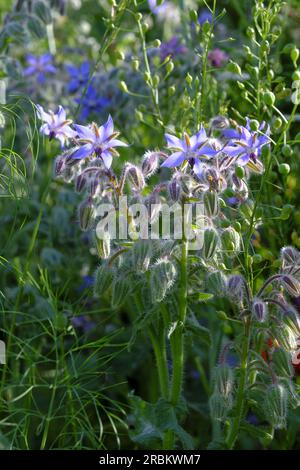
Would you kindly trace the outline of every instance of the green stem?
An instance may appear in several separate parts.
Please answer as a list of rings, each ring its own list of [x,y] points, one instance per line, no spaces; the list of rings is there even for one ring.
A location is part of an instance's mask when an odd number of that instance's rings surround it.
[[[148,329],[149,335],[152,345],[154,352],[155,357],[158,370],[159,381],[161,394],[164,399],[168,399],[169,387],[169,380],[167,362],[167,358],[164,333],[165,333],[165,329],[160,327],[160,332],[158,336],[156,334],[154,329],[151,325]]]
[[[242,349],[242,353],[240,371],[240,375],[238,389],[237,393],[236,406],[235,416],[227,441],[227,446],[229,449],[233,449],[237,438],[244,410],[244,404],[245,390],[247,378],[247,374],[248,358],[250,339],[250,329],[251,323],[248,317],[245,322],[245,332],[243,340]]]

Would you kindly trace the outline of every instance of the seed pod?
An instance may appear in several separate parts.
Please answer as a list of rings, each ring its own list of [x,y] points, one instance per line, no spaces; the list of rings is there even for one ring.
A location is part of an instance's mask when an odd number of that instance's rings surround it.
[[[214,191],[207,191],[206,193],[205,191],[203,198],[205,213],[208,217],[216,217],[219,213],[219,201],[218,194]]]
[[[244,293],[244,279],[242,276],[238,275],[233,275],[228,278],[227,287],[227,291],[228,295],[231,299],[241,301],[243,297]]]
[[[273,384],[268,387],[265,397],[265,402],[266,410],[265,414],[267,419],[272,425],[276,429],[286,428],[287,408],[287,398],[288,398],[286,390],[281,384]]]
[[[175,281],[177,273],[175,267],[171,261],[165,259],[161,259],[152,267],[150,277],[150,287],[152,302],[159,302],[163,300],[167,292],[171,287]]]
[[[80,204],[78,209],[79,219],[80,228],[84,231],[85,231],[89,230],[92,226],[95,214],[95,209],[93,204],[90,198],[89,198],[85,201],[84,201]]]
[[[281,279],[282,284],[284,288],[292,297],[296,297],[300,296],[300,283],[294,276],[288,275],[284,275]]]
[[[181,186],[178,180],[179,179],[175,177],[169,182],[168,187],[168,191],[172,200],[172,201],[176,202],[180,199],[181,193]]]
[[[203,244],[202,253],[205,259],[210,259],[215,255],[219,242],[219,237],[217,231],[213,228],[206,228],[204,231],[204,239]]]
[[[275,370],[276,375],[280,377],[292,377],[294,374],[294,370],[292,365],[291,354],[284,349],[282,348],[276,348],[273,353],[272,356],[272,363]]]
[[[227,254],[232,256],[233,255],[239,251],[240,251],[240,235],[233,227],[229,227],[225,229],[224,229],[221,235],[222,248],[226,253]]]
[[[143,174],[140,168],[134,165],[129,165],[127,174],[130,181],[136,191],[140,191],[144,188],[145,184],[145,182]]]
[[[76,192],[81,193],[84,189],[86,187],[87,179],[85,174],[81,174],[76,178],[75,187]]]
[[[159,162],[159,152],[155,152],[147,151],[144,155],[142,163],[142,172],[145,178],[148,178],[154,174],[158,168]]]
[[[228,411],[229,411],[232,406],[232,398],[230,395],[227,399],[216,393],[215,393],[210,397],[209,402],[210,412],[212,419],[212,420],[223,421],[226,419]]]
[[[233,369],[227,364],[220,364],[214,369],[213,380],[215,393],[219,394],[224,397],[228,398],[233,390],[234,384],[234,378]]]
[[[252,313],[254,317],[258,322],[262,323],[266,321],[268,312],[267,304],[262,300],[258,298],[257,298],[253,300],[252,307]]]
[[[113,279],[113,270],[108,265],[104,264],[100,266],[97,269],[95,273],[95,277],[94,290],[95,294],[100,296],[105,294],[106,292],[110,287],[112,283]]]
[[[134,245],[132,251],[132,262],[137,271],[146,272],[149,266],[152,253],[152,249],[149,240],[138,240]]]

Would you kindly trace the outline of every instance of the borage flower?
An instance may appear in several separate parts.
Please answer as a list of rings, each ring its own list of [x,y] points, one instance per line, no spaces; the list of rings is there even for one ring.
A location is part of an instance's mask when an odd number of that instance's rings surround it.
[[[160,47],[160,54],[162,63],[169,55],[172,58],[177,56],[178,55],[184,54],[187,52],[187,48],[181,44],[180,38],[176,37],[178,36],[173,36],[170,40],[162,43]]]
[[[258,158],[262,152],[262,147],[270,143],[269,133],[270,135],[270,127],[264,122],[262,122],[257,131],[251,131],[250,122],[249,118],[246,118],[246,127],[240,126],[236,129],[227,129],[223,131],[223,136],[230,139],[228,143],[221,151],[227,155],[224,160],[223,165],[228,166],[235,162],[242,166],[246,165],[255,172],[263,172],[263,166]]]
[[[84,95],[83,99],[79,98],[76,98],[75,101],[82,106],[82,110],[80,116],[82,120],[86,120],[90,114],[94,113],[98,113],[102,111],[106,107],[110,104],[110,100],[105,97],[101,97],[92,85],[89,85]]]
[[[69,93],[73,93],[77,91],[81,86],[86,85],[89,79],[90,71],[90,65],[88,61],[84,61],[81,65],[77,67],[71,64],[66,66],[66,69],[70,77],[70,81],[68,85],[68,89]]]
[[[94,155],[97,157],[102,159],[106,168],[110,168],[113,156],[117,156],[119,155],[115,148],[116,147],[127,147],[127,144],[117,139],[119,133],[114,131],[114,123],[110,115],[105,125],[98,127],[97,123],[92,123],[90,126],[74,125],[79,138],[77,142],[85,144],[75,150],[71,156],[74,159],[80,160]]]
[[[35,56],[31,54],[27,55],[26,59],[28,66],[23,72],[24,76],[36,76],[38,82],[42,84],[46,81],[46,74],[55,74],[57,70],[52,63],[52,55],[48,53],[39,56]]]
[[[175,167],[181,165],[184,161],[188,162],[197,176],[201,176],[203,171],[203,165],[201,161],[202,159],[206,161],[217,154],[219,150],[212,148],[209,144],[209,138],[207,137],[205,129],[203,127],[194,135],[190,137],[185,132],[183,140],[169,134],[165,134],[168,148],[175,151],[163,162],[162,166],[169,167]]]
[[[42,106],[36,105],[38,116],[45,123],[41,126],[40,131],[41,133],[49,137],[49,139],[57,138],[60,142],[62,147],[64,146],[67,139],[76,137],[76,133],[70,126],[72,120],[66,118],[66,112],[62,106],[58,106],[58,110],[55,114],[53,111],[45,112]]]
[[[228,58],[228,56],[225,52],[218,48],[215,48],[208,53],[208,59],[212,66],[218,68],[222,67],[225,62],[227,62]]]

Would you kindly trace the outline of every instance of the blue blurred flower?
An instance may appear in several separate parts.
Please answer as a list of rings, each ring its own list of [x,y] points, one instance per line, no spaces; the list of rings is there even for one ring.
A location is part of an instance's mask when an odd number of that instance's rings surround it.
[[[190,137],[185,132],[183,140],[169,134],[165,134],[168,148],[175,150],[163,163],[162,166],[169,167],[173,167],[181,165],[184,161],[188,161],[196,175],[201,176],[203,168],[200,159],[204,157],[206,160],[216,155],[217,151],[208,145],[209,138],[207,137],[205,129],[202,126],[198,133]]]
[[[82,159],[90,156],[94,154],[98,157],[102,159],[106,168],[110,168],[112,161],[113,155],[119,155],[115,148],[121,146],[127,146],[127,144],[117,139],[119,133],[114,131],[114,123],[110,115],[105,125],[98,127],[97,123],[92,123],[90,126],[74,125],[79,139],[79,143],[85,144],[75,150],[71,156],[75,159]]]
[[[73,65],[67,65],[66,68],[68,73],[70,77],[70,81],[68,85],[68,89],[69,93],[73,93],[77,91],[80,87],[86,85],[89,79],[90,71],[90,65],[88,61],[84,61],[81,65],[77,67]]]
[[[162,0],[162,1],[160,5],[157,5],[157,1],[155,0],[148,0],[148,4],[150,9],[152,12],[152,13],[156,15],[164,12],[168,6],[169,2]]]
[[[100,112],[106,107],[110,104],[110,100],[105,97],[100,97],[98,93],[92,85],[89,85],[84,95],[83,99],[79,98],[76,98],[75,101],[80,104],[82,108],[80,116],[82,120],[86,120],[90,114],[96,113],[95,114]]]
[[[212,13],[208,10],[202,10],[199,15],[198,18],[198,22],[201,26],[202,25],[206,22],[212,23]]]
[[[94,322],[88,317],[84,315],[79,315],[81,316],[78,316],[71,318],[71,322],[73,326],[74,327],[83,330],[84,333],[86,333],[95,328],[96,327],[96,323]]]
[[[24,76],[36,76],[38,82],[42,84],[46,81],[46,74],[55,74],[57,70],[55,66],[52,63],[52,55],[48,53],[38,56],[31,55],[31,54],[27,55],[26,59],[28,66],[23,72]]]
[[[79,287],[78,289],[80,292],[86,290],[84,289],[89,289],[93,287],[94,285],[94,277],[89,275],[86,275],[82,277],[82,282]]]
[[[60,142],[62,147],[64,146],[67,139],[71,138],[75,138],[76,133],[70,126],[72,120],[66,118],[66,112],[62,106],[58,106],[58,110],[55,114],[53,111],[45,112],[42,106],[36,105],[38,117],[44,122],[40,129],[41,133],[49,137],[49,139],[57,138]]]
[[[173,57],[177,55],[183,54],[187,52],[187,48],[181,44],[180,39],[176,36],[174,36],[168,41],[162,43],[160,47],[160,52],[161,60],[163,61],[169,56]]]

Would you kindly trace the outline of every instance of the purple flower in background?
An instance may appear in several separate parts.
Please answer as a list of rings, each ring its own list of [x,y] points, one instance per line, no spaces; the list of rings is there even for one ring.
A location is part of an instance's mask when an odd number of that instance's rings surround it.
[[[26,59],[27,61],[28,67],[24,69],[23,76],[36,76],[38,82],[42,84],[46,81],[46,74],[55,74],[57,70],[52,63],[52,55],[48,53],[39,56],[35,56],[31,54],[27,55]]]
[[[230,139],[227,145],[221,151],[229,156],[228,157],[237,162],[242,166],[247,165],[255,171],[262,171],[262,163],[257,159],[261,153],[262,147],[269,144],[270,140],[269,136],[270,132],[270,127],[264,122],[260,125],[258,131],[252,131],[250,125],[250,119],[246,117],[246,127],[241,126],[237,129],[227,129],[223,130],[224,137]]]
[[[88,317],[84,315],[79,315],[81,316],[76,316],[72,318],[71,317],[71,322],[74,328],[76,328],[81,329],[85,334],[96,327],[96,323],[94,322]]]
[[[164,0],[162,2],[160,5],[157,5],[157,1],[155,0],[148,0],[148,3],[149,7],[152,12],[152,13],[156,15],[164,12],[168,6],[168,2]]]
[[[114,123],[110,115],[105,125],[98,127],[97,123],[92,123],[90,126],[74,125],[79,139],[79,143],[84,144],[75,150],[72,155],[72,158],[77,159],[82,159],[90,156],[94,154],[98,157],[102,159],[106,168],[110,168],[112,161],[113,155],[117,156],[118,154],[115,148],[120,146],[127,147],[127,144],[117,139],[119,133],[114,131]]]
[[[82,99],[80,98],[76,98],[75,101],[80,104],[81,104],[82,108],[80,116],[82,120],[86,120],[90,114],[94,113],[98,113],[102,111],[106,107],[110,104],[110,100],[104,97],[100,97],[98,93],[92,85],[89,85]]]
[[[77,91],[81,86],[86,85],[89,79],[90,71],[90,65],[88,61],[84,61],[81,65],[77,67],[73,65],[67,65],[66,68],[68,73],[70,77],[70,81],[68,85],[68,89],[69,93],[73,93]]]
[[[58,106],[58,110],[55,114],[53,111],[46,112],[41,105],[36,105],[38,116],[45,123],[41,126],[40,131],[41,133],[49,137],[49,139],[57,138],[60,142],[62,147],[64,146],[67,139],[71,138],[75,138],[76,133],[70,126],[73,120],[66,119],[66,112],[62,106]]]
[[[180,39],[176,36],[174,36],[168,41],[162,43],[160,47],[160,52],[161,60],[163,61],[169,56],[173,57],[177,55],[183,54],[187,52],[187,48],[181,44]]]
[[[184,161],[188,161],[197,176],[201,176],[202,172],[202,164],[199,158],[204,157],[206,160],[216,155],[217,151],[208,145],[209,139],[206,134],[205,128],[201,127],[197,134],[190,137],[185,132],[183,140],[169,134],[165,134],[167,142],[167,147],[175,151],[163,162],[162,166],[169,167],[173,167],[181,165]]]
[[[210,62],[212,66],[219,68],[228,60],[228,56],[225,52],[218,48],[216,48],[214,49],[208,53],[208,59]]]
[[[82,282],[79,287],[78,289],[80,292],[85,290],[88,289],[92,288],[94,285],[94,277],[89,275],[86,275],[82,277]]]
[[[212,13],[208,10],[204,10],[202,11],[201,11],[198,17],[198,22],[201,26],[202,25],[206,22],[212,23]]]

